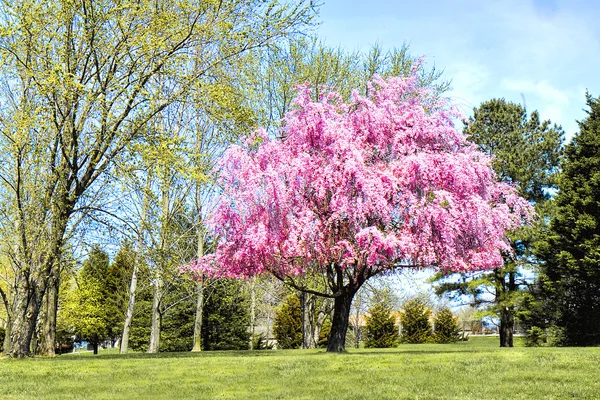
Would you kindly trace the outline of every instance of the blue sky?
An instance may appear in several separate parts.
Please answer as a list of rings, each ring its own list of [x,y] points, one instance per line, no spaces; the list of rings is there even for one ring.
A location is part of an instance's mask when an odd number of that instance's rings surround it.
[[[453,91],[449,94],[464,114],[470,115],[473,107],[490,98],[503,97],[511,101],[525,104],[529,111],[538,110],[543,118],[562,125],[569,138],[579,129],[575,120],[584,118],[585,94],[586,87],[594,96],[600,96],[600,2],[589,0],[584,1],[542,0],[459,0],[455,1],[325,0],[320,12],[319,36],[330,46],[341,46],[349,50],[367,50],[375,41],[385,48],[400,47],[404,42],[409,43],[412,55],[425,55],[428,63],[444,70],[445,77],[452,80]]]

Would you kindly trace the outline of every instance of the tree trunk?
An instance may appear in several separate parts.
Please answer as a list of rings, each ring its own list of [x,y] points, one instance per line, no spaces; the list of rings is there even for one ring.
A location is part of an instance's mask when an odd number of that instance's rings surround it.
[[[195,319],[194,325],[193,340],[193,345],[192,352],[198,352],[202,350],[201,342],[202,336],[203,311],[204,307],[204,283],[202,278],[196,283],[196,289],[197,297]]]
[[[35,286],[37,282],[33,279],[27,280],[23,276],[15,287],[12,300],[12,320],[10,332],[10,350],[7,354],[14,358],[23,358],[31,355],[31,342],[34,335],[41,304],[40,298],[43,297],[43,290]],[[43,284],[43,282],[38,283]]]
[[[55,357],[56,335],[56,323],[58,303],[59,285],[60,285],[59,276],[59,271],[54,271],[56,275],[50,282],[45,297],[45,316],[40,345],[40,354],[46,356],[51,357]]]
[[[128,347],[129,335],[133,318],[135,299],[137,284],[138,255],[136,255],[132,272],[132,275],[130,283],[129,295],[128,304],[120,345],[120,353],[123,354],[127,353]]]
[[[354,346],[355,348],[359,348],[360,340],[360,313],[362,306],[363,298],[362,291],[360,291],[359,293],[358,291],[357,301],[355,304],[355,309],[356,311],[354,325],[354,340],[355,338]]]
[[[328,339],[327,352],[343,352],[345,349],[345,344],[349,321],[350,309],[355,292],[350,290],[344,292],[334,299],[334,307],[331,330]]]
[[[10,352],[10,348],[11,340],[10,335],[11,327],[12,323],[9,315],[7,319],[7,321],[5,331],[5,336],[3,344],[3,354],[9,354]],[[7,312],[8,314],[8,309]]]
[[[157,275],[154,282],[153,300],[152,309],[152,318],[151,329],[150,342],[148,350],[149,353],[158,353],[159,349],[160,333],[160,299],[161,283],[160,279]]]
[[[314,339],[314,328],[315,322],[314,318],[315,314],[315,297],[314,295],[302,292],[301,295],[302,321],[302,335],[303,339],[302,348],[306,349],[315,348],[316,346]]]
[[[325,321],[329,314],[329,312],[324,312],[323,309],[327,307],[326,304],[330,299],[324,298],[323,300],[323,304],[317,316],[315,321],[315,325],[313,334],[313,338],[315,345],[315,349],[318,345],[323,325]]]
[[[516,290],[515,277],[515,271],[508,271],[508,284],[506,281],[506,269],[496,269],[494,272],[496,283],[496,303],[499,309],[500,327],[499,326],[500,347],[513,347],[514,312],[514,306],[512,302],[512,293]]]
[[[140,221],[140,225],[137,240],[137,250],[135,256],[130,285],[128,303],[120,345],[120,353],[123,354],[127,353],[130,330],[132,325],[135,302],[135,298],[137,287],[137,279],[138,267],[143,249],[146,215],[148,207],[148,197],[147,193],[149,190],[151,179],[149,175],[146,177],[145,190],[143,193],[142,208]]]
[[[96,355],[98,354],[98,349],[99,345],[97,341],[94,341],[93,344],[93,354]]]
[[[200,276],[196,286],[197,299],[195,317],[193,337],[193,345],[192,352],[198,352],[202,350],[202,327],[203,321],[204,299],[204,277]],[[197,230],[197,258],[200,259],[204,254],[204,247],[202,219],[201,213],[202,211],[199,185],[197,183],[196,188],[197,214],[198,213],[199,222]]]
[[[254,351],[254,342],[255,330],[256,320],[255,309],[256,295],[255,290],[256,282],[256,278],[252,278],[250,285],[250,332],[249,349]]]
[[[502,307],[500,311],[500,347],[513,347],[513,335],[514,319],[510,307]]]

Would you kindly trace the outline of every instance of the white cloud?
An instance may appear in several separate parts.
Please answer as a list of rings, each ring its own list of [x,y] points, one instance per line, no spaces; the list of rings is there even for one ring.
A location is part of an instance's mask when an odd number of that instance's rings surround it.
[[[567,93],[554,87],[547,81],[542,81],[536,82],[524,79],[519,80],[507,79],[503,79],[502,86],[509,90],[524,94],[526,99],[529,95],[534,95],[540,98],[543,102],[553,104],[557,106],[567,106],[569,103],[569,97]]]

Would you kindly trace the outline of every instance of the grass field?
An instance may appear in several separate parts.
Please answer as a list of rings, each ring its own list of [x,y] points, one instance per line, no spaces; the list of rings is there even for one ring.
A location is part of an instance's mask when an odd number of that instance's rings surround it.
[[[166,353],[155,355],[134,353],[123,356],[111,354],[89,355],[63,355],[54,359],[0,360],[0,399],[188,399],[211,398],[246,399],[540,399],[600,399],[600,348],[497,348],[497,338],[472,338],[469,342],[447,345],[403,345],[394,349],[361,349],[342,354],[327,354],[322,350],[302,350],[247,352]]]

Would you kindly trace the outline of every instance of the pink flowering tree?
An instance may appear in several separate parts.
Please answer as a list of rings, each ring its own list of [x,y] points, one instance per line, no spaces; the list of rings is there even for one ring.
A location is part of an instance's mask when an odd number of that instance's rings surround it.
[[[260,130],[242,146],[231,146],[220,165],[221,194],[218,205],[209,222],[218,240],[217,251],[198,260],[187,268],[210,276],[249,277],[261,274],[271,274],[298,290],[334,299],[334,313],[327,351],[344,351],[351,303],[356,292],[369,278],[407,268],[435,267],[449,271],[489,269],[503,265],[502,252],[511,252],[505,233],[529,220],[531,209],[510,185],[498,182],[486,155],[479,151],[452,125],[453,111],[417,84],[417,77],[385,79],[375,77],[370,84],[367,98],[355,93],[347,103],[334,93],[328,93],[317,102],[312,101],[308,87],[300,87],[294,110],[287,114],[280,138],[272,139]],[[310,287],[302,277],[316,274],[325,278],[326,290]]]

